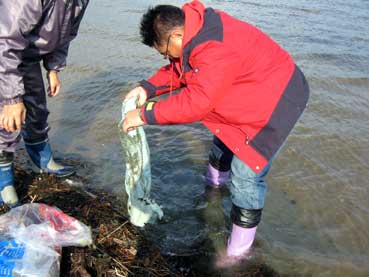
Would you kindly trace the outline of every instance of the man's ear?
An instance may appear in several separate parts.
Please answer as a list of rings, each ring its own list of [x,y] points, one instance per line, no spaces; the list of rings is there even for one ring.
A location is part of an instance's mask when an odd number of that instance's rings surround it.
[[[184,33],[183,29],[177,29],[173,31],[172,31],[171,35],[176,38],[183,38],[184,34]]]

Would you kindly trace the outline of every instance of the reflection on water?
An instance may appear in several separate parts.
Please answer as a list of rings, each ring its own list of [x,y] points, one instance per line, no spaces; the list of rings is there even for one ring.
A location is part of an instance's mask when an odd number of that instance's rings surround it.
[[[207,231],[208,240],[210,241],[213,252],[219,255],[220,254],[225,252],[226,248],[226,244],[228,236],[228,230],[231,224],[229,221],[229,217],[224,208],[222,204],[222,198],[229,196],[228,191],[224,188],[219,189],[217,188],[212,188],[207,186],[204,191],[195,207],[199,220],[205,223]]]
[[[269,266],[281,273],[290,275],[369,276],[369,141],[369,71],[369,54],[367,28],[369,20],[369,2],[362,0],[328,2],[294,1],[205,1],[260,27],[291,52],[297,63],[306,74],[311,87],[311,95],[308,109],[273,166],[269,179],[270,185],[262,222],[258,228],[256,250]],[[86,162],[79,170],[79,174],[87,176],[92,184],[114,193],[124,200],[124,171],[116,126],[120,118],[121,99],[137,81],[147,77],[163,63],[161,56],[140,43],[138,32],[139,19],[149,4],[157,5],[161,1],[140,1],[128,2],[100,0],[91,3],[77,40],[71,45],[68,69],[62,73],[63,95],[50,101],[51,142],[60,153],[72,153]],[[227,192],[210,201],[203,198],[206,193],[202,176],[205,170],[211,139],[210,133],[198,123],[189,125],[160,127],[148,126],[145,130],[150,144],[153,181],[152,197],[163,206],[165,216],[163,223],[147,228],[148,235],[160,245],[164,253],[187,255],[199,252],[210,255],[223,248],[228,233],[230,202]],[[183,1],[172,1],[180,5]]]

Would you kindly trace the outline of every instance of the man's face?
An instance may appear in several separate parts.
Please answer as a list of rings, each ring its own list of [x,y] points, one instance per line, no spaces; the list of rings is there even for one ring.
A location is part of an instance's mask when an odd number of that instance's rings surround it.
[[[160,44],[154,44],[154,48],[162,55],[164,56],[164,58],[176,59],[180,58],[182,46],[183,33],[182,29],[172,31],[164,40],[162,40]]]

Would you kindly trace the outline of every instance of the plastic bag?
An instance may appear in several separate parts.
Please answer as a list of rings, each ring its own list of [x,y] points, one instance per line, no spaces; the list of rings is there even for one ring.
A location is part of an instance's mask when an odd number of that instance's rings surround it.
[[[91,231],[90,228],[72,217],[67,215],[57,208],[48,206],[44,204],[32,203],[15,208],[0,217],[0,276],[59,276],[61,248],[64,246],[85,246],[92,243]]]
[[[122,119],[118,126],[125,164],[126,169],[125,176],[125,189],[128,196],[127,207],[131,224],[142,227],[147,223],[152,223],[163,217],[163,212],[161,208],[154,200],[150,198],[151,184],[151,175],[150,152],[143,127],[139,127],[126,133],[123,132],[120,127],[123,122],[127,112],[136,108],[136,98],[130,98],[122,103]]]

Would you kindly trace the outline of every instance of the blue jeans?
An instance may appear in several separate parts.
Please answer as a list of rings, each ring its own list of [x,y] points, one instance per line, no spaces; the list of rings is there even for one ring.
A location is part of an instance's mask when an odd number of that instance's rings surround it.
[[[266,177],[269,171],[273,161],[280,151],[281,147],[261,172],[257,174],[246,164],[231,152],[218,138],[214,136],[212,149],[210,153],[210,161],[214,164],[216,160],[221,168],[228,169],[230,168],[231,172],[231,186],[230,184],[231,199],[233,204],[240,208],[251,210],[263,209],[264,205],[264,201],[267,190],[267,186]]]
[[[247,166],[244,162],[234,155],[231,165],[231,181],[230,188],[232,203],[237,206],[241,208],[250,210],[263,209],[264,205],[264,201],[267,190],[267,186],[266,177],[272,163],[272,159],[261,172],[257,174]]]

